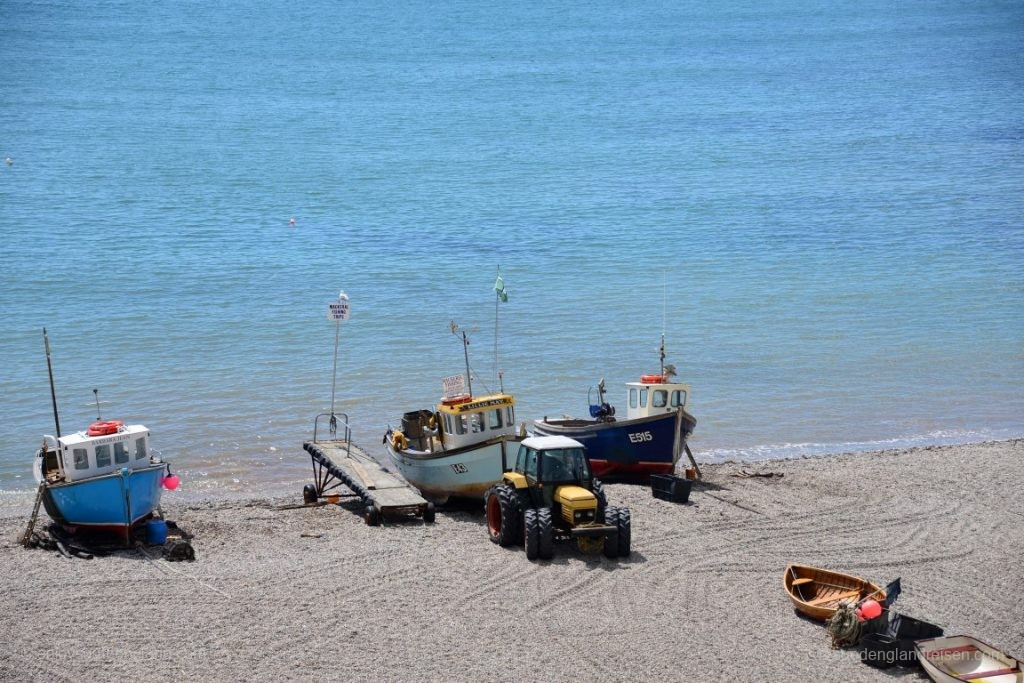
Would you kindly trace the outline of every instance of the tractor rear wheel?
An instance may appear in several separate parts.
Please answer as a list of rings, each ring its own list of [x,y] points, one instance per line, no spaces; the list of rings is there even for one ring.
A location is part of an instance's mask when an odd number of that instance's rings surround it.
[[[618,556],[618,550],[619,546],[618,537],[618,533],[616,533],[605,537],[603,551],[604,555],[609,558],[614,558]],[[619,508],[610,505],[606,510],[605,515],[605,524],[619,528],[620,514]]]
[[[618,554],[622,557],[628,557],[631,553],[631,516],[628,508],[621,508],[619,511],[618,528]]]
[[[527,559],[531,561],[537,559],[539,551],[539,539],[540,535],[537,516],[537,511],[534,509],[527,509],[524,513],[523,519],[524,535],[524,544]]]
[[[539,538],[538,547],[538,555],[540,559],[551,559],[553,556],[553,533],[554,535],[551,508],[539,508],[536,512],[537,516],[538,534]]]
[[[607,498],[602,484],[599,479],[593,478],[591,488],[593,493],[597,500],[597,506],[596,521],[603,523],[606,523]]]
[[[510,485],[502,483],[494,486],[488,491],[485,504],[488,531],[490,539],[502,546],[512,545],[518,537],[518,509],[515,491]]]

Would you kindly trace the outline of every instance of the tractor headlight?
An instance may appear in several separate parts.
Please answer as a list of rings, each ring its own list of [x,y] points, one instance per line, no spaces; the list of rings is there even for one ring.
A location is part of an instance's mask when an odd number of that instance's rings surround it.
[[[594,510],[578,510],[574,512],[574,522],[583,522],[592,521],[594,518]]]

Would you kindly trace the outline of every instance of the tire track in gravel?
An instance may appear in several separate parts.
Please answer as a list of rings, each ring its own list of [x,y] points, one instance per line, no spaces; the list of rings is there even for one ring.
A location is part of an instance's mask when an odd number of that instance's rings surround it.
[[[855,542],[857,537],[867,532],[876,532],[894,528],[904,528],[908,522],[914,523],[913,527],[906,532],[906,538],[916,540],[909,548],[922,544],[921,531],[924,527],[924,522],[944,513],[944,509],[936,508],[905,517],[873,520],[834,527],[826,531],[817,527],[809,528],[799,519],[787,519],[771,520],[762,524],[743,527],[740,535],[714,543],[713,550],[717,553],[730,550],[741,549],[767,541],[771,541],[772,547],[762,551],[791,552],[796,549],[796,542],[807,539],[819,538],[827,533],[828,537]],[[646,544],[645,548],[664,546],[671,538],[659,537]],[[674,538],[681,538],[683,534],[677,534]],[[705,561],[715,561],[712,557]],[[693,537],[692,533],[687,537]]]
[[[752,573],[762,570],[766,563],[773,563],[783,567],[797,557],[806,553],[806,545],[799,542],[815,538],[817,550],[824,553],[862,557],[865,543],[862,539],[865,534],[875,535],[888,530],[898,530],[897,541],[886,546],[899,549],[900,564],[911,565],[934,561],[945,556],[934,553],[934,545],[925,523],[952,513],[961,527],[967,518],[959,501],[952,508],[938,500],[930,508],[908,515],[892,512],[883,517],[836,526],[826,531],[820,528],[806,528],[803,522],[814,517],[811,513],[761,522],[745,526],[738,537],[714,543],[713,553],[701,553],[696,561],[689,557],[659,562],[664,568],[654,573],[667,577],[652,579],[658,585],[667,583],[682,573]],[[750,548],[756,549],[746,559],[725,563],[720,558]],[[665,545],[666,539],[660,538],[648,545]],[[956,554],[962,558],[973,551],[973,547]]]
[[[850,504],[845,503],[837,505],[804,512],[787,512],[778,517],[770,516],[761,520],[754,520],[749,516],[739,519],[734,519],[711,522],[698,522],[699,526],[695,529],[689,526],[684,530],[658,534],[645,544],[645,548],[656,548],[677,539],[689,539],[693,537],[695,532],[703,534],[725,532],[734,530],[751,531],[760,531],[777,530],[780,524],[805,528],[804,522],[812,521],[824,517],[831,517],[833,513],[848,509]]]
[[[594,571],[587,571],[583,576],[564,587],[547,594],[543,599],[532,602],[530,606],[530,610],[542,615],[547,614],[556,608],[580,598],[609,583],[616,572],[612,571],[604,571],[598,576],[594,577]]]
[[[473,589],[461,596],[466,600],[475,600],[500,588],[517,585],[519,581],[537,572],[537,566],[527,560],[524,553],[515,553],[518,557],[509,559],[503,566],[503,570],[495,574],[481,574],[483,580],[470,583],[464,588]],[[524,564],[517,564],[514,560],[519,560]]]

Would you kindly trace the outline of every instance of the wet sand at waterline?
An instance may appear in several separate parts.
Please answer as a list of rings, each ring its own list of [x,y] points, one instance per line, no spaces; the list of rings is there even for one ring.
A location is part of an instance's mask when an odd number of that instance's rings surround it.
[[[904,590],[896,610],[945,626],[948,634],[969,633],[1016,656],[1024,655],[1024,576],[1019,553],[1024,544],[1024,440],[846,455],[817,459],[709,466],[686,506],[656,500],[645,486],[609,485],[610,500],[632,508],[634,555],[625,561],[586,556],[563,543],[551,562],[527,562],[523,550],[499,547],[487,541],[481,512],[441,510],[433,527],[411,522],[370,528],[350,509],[333,505],[287,510],[299,497],[167,506],[166,514],[194,533],[195,563],[148,561],[132,550],[88,561],[20,547],[15,542],[28,514],[0,518],[0,633],[0,680],[304,680],[329,675],[351,680],[682,680],[883,681],[887,675],[863,664],[855,651],[832,651],[824,627],[796,616],[781,586],[787,562],[821,565],[884,583],[900,575]],[[783,477],[733,477],[740,470],[780,473]]]

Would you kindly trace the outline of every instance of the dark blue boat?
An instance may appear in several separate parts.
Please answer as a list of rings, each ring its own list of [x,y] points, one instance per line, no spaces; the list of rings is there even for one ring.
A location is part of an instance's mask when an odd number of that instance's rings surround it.
[[[642,376],[640,381],[627,383],[627,415],[625,419],[616,419],[614,408],[604,401],[604,380],[598,384],[598,404],[590,404],[591,419],[542,419],[534,422],[533,431],[538,434],[567,436],[584,444],[594,475],[608,479],[623,478],[643,478],[651,474],[669,474],[675,471],[676,463],[686,447],[686,440],[696,427],[696,419],[685,410],[690,390],[687,384],[670,381],[663,365],[662,374]]]

